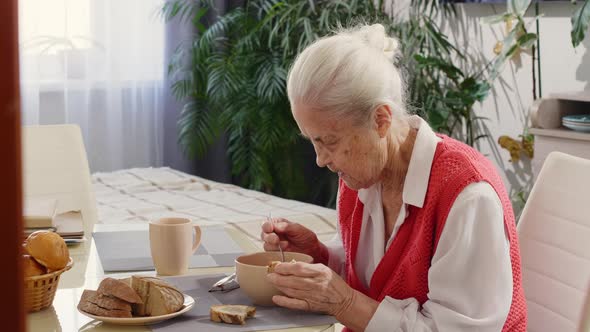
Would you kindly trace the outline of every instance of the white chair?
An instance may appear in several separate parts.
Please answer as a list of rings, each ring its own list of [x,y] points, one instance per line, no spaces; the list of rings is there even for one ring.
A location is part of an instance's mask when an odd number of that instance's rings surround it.
[[[90,238],[93,227],[97,220],[96,203],[92,187],[90,173],[85,149],[80,129],[77,125],[62,125],[23,126],[23,168],[24,194],[25,198],[54,198],[58,200],[58,213],[75,210],[81,210],[84,223],[85,237]]]
[[[538,332],[545,331],[573,332],[578,330],[584,318],[583,309],[590,280],[590,161],[558,152],[552,152],[547,158],[535,183],[518,224],[522,262],[522,276],[528,311],[528,331]]]

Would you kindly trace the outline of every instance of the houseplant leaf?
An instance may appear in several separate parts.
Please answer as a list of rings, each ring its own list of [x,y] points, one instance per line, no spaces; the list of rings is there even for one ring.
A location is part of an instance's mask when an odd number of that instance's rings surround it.
[[[507,5],[508,13],[514,14],[520,17],[524,16],[525,13],[531,3],[531,0],[508,0]]]
[[[528,49],[532,47],[535,43],[537,40],[537,35],[534,33],[526,33],[518,38],[517,41],[518,45],[523,49]]]
[[[481,23],[484,24],[494,24],[507,21],[507,20],[512,19],[514,18],[514,14],[510,13],[504,13],[506,14],[502,14],[490,16],[485,17],[481,19]]]
[[[576,10],[573,15],[571,19],[572,25],[571,35],[572,43],[573,47],[577,47],[581,43],[584,38],[589,26],[590,20],[590,7],[589,0],[585,0],[581,7]]]

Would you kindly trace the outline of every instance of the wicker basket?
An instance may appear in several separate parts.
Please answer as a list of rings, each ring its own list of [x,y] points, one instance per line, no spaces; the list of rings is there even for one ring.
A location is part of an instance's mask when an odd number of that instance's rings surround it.
[[[57,271],[38,276],[28,277],[25,278],[25,283],[24,287],[25,295],[25,307],[28,312],[33,312],[41,310],[51,306],[55,296],[61,274],[70,269],[73,265],[73,259],[70,257],[69,261],[65,268]]]

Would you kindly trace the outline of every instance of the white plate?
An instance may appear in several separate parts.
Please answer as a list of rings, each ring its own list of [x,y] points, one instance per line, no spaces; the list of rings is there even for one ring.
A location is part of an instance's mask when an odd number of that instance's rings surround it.
[[[575,131],[584,132],[590,133],[590,126],[573,124],[564,122],[563,125],[564,126]]]
[[[590,114],[584,114],[580,115],[570,115],[562,117],[563,122],[564,121],[580,123],[584,124],[589,124],[590,122]]]
[[[578,126],[590,127],[590,122],[578,122],[563,120],[560,122],[565,123],[567,123],[572,124]]]
[[[101,316],[96,316],[85,312],[78,309],[78,311],[86,316],[96,320],[111,324],[126,325],[145,325],[158,323],[178,316],[191,310],[195,304],[195,300],[190,296],[184,293],[184,300],[183,307],[178,311],[170,314],[157,316],[122,318],[107,317]]]

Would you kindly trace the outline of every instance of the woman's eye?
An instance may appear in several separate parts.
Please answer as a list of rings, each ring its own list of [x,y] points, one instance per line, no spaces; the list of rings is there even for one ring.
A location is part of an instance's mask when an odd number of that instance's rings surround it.
[[[338,144],[338,140],[331,140],[324,143],[326,144],[324,145],[328,146],[332,146],[336,145],[337,142]]]

